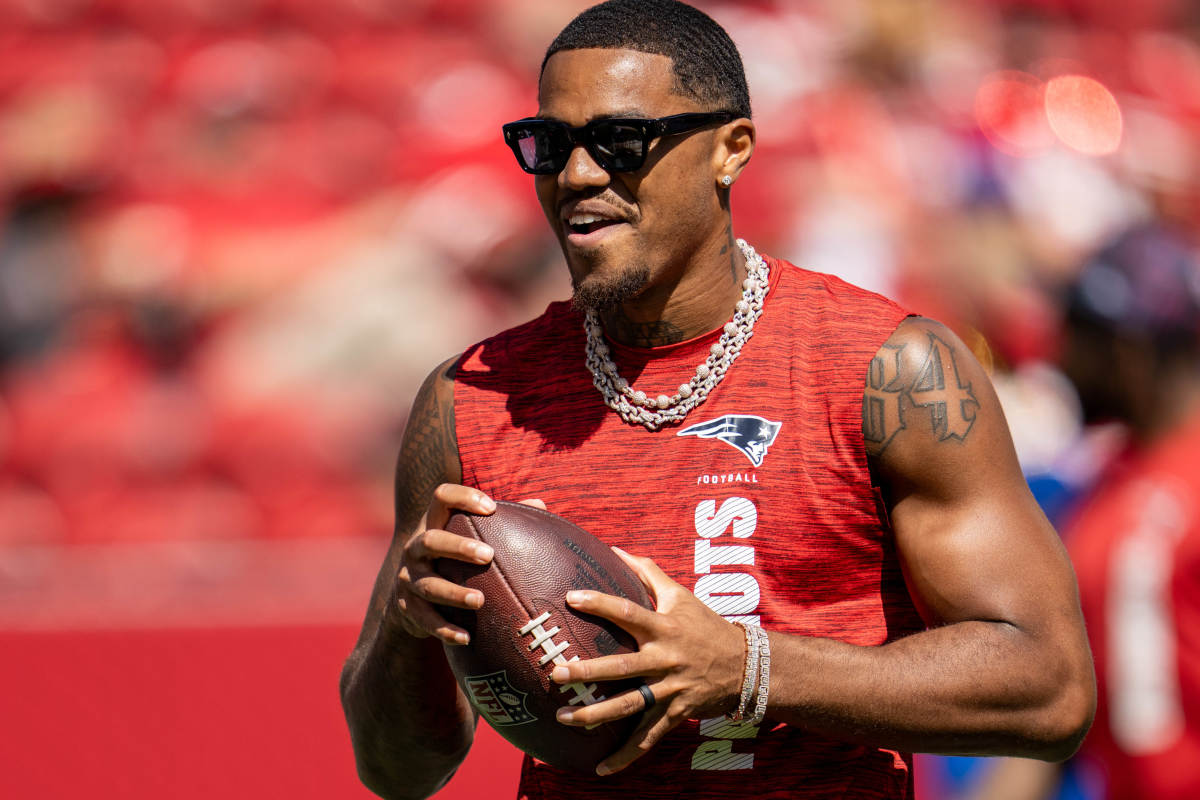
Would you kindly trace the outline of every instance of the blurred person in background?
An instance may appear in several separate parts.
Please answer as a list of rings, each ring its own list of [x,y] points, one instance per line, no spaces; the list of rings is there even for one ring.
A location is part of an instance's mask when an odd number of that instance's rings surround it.
[[[1066,292],[1063,369],[1078,391],[1086,424],[1119,424],[1127,437],[1063,529],[1076,569],[1097,671],[1099,702],[1096,720],[1076,762],[1082,785],[1106,800],[1189,800],[1200,796],[1200,456],[1200,263],[1190,242],[1159,226],[1143,226],[1130,230],[1089,258]],[[973,800],[1031,800],[1055,796],[1060,776],[1057,765],[1013,759],[997,764],[972,795]]]

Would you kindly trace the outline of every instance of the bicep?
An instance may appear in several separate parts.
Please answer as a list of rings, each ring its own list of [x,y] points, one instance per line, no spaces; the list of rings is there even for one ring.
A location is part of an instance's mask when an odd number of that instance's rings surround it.
[[[374,629],[390,596],[399,565],[402,549],[419,525],[428,507],[434,491],[441,483],[461,483],[461,466],[456,441],[453,390],[456,356],[438,366],[427,378],[415,398],[405,429],[395,471],[394,494],[395,521],[393,538],[375,581],[360,644],[367,638]]]
[[[882,486],[909,588],[927,622],[934,625],[970,620],[1006,622],[1021,628],[1039,627],[1077,607],[1073,575],[1059,539],[1032,496],[1020,470],[1003,412],[985,371],[962,342],[941,324],[917,318],[906,321],[880,350],[868,376],[864,398],[864,434],[874,468]],[[870,430],[868,410],[885,401],[892,404],[883,420],[890,428]]]

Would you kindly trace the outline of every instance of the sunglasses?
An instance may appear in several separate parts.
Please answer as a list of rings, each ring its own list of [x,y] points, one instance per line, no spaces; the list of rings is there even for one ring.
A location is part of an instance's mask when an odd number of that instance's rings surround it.
[[[556,174],[565,167],[575,147],[583,146],[597,165],[609,172],[626,172],[638,170],[644,165],[651,142],[660,137],[687,133],[714,123],[724,123],[736,117],[731,111],[678,114],[657,119],[617,118],[598,119],[578,127],[572,127],[560,121],[528,118],[505,124],[503,130],[505,141],[514,153],[521,168],[528,173],[537,175]]]

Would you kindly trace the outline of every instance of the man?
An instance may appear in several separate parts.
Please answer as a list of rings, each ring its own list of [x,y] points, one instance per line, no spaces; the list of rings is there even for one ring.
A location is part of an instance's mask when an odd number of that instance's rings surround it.
[[[447,669],[441,642],[462,643],[467,634],[442,618],[438,605],[478,608],[488,600],[436,576],[436,557],[488,563],[488,549],[440,530],[452,508],[488,513],[492,499],[533,498],[625,551],[657,603],[653,613],[591,591],[571,593],[573,608],[613,619],[638,639],[636,656],[579,661],[553,671],[559,683],[638,676],[649,686],[577,710],[563,725],[585,725],[646,712],[632,739],[588,776],[569,775],[526,758],[521,797],[901,797],[911,795],[911,751],[1006,753],[1060,760],[1073,753],[1091,718],[1094,686],[1071,570],[1055,535],[1025,488],[999,406],[985,374],[954,334],[875,295],[755,253],[731,232],[730,191],[752,156],[756,134],[740,58],[726,32],[695,8],[665,0],[614,0],[583,12],[551,44],[540,75],[538,116],[505,126],[506,139],[528,172],[573,278],[574,302],[552,304],[541,318],[474,347],[435,370],[418,394],[400,453],[396,486],[397,526],[359,643],[343,670],[342,693],[362,779],[385,797],[426,797],[449,779],[471,744],[476,717]],[[747,643],[763,644],[770,648],[769,674],[756,678]]]
[[[1078,762],[1085,776],[1102,782],[1108,800],[1200,798],[1200,583],[1200,367],[1200,267],[1191,248],[1177,235],[1159,226],[1132,229],[1090,258],[1067,291],[1067,319],[1063,367],[1078,390],[1086,423],[1121,423],[1128,433],[1128,444],[1107,468],[1066,529],[1066,540],[1079,573],[1083,608],[1096,658],[1100,700],[1096,723]],[[1017,759],[998,765],[973,796],[1018,799],[1052,797],[1058,775],[1051,765]]]

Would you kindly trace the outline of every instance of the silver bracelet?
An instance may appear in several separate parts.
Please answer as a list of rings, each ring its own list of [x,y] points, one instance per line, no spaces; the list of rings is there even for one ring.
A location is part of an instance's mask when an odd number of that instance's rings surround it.
[[[759,667],[757,700],[751,724],[755,726],[761,724],[766,713],[769,692],[770,654],[770,644],[767,632],[761,628],[757,628],[759,649],[758,667]]]
[[[729,720],[735,722],[742,722],[748,714],[756,676],[758,656],[757,638],[752,626],[739,622],[734,623],[742,628],[745,636],[746,650],[744,663],[742,691],[737,705],[734,710],[726,715]]]

